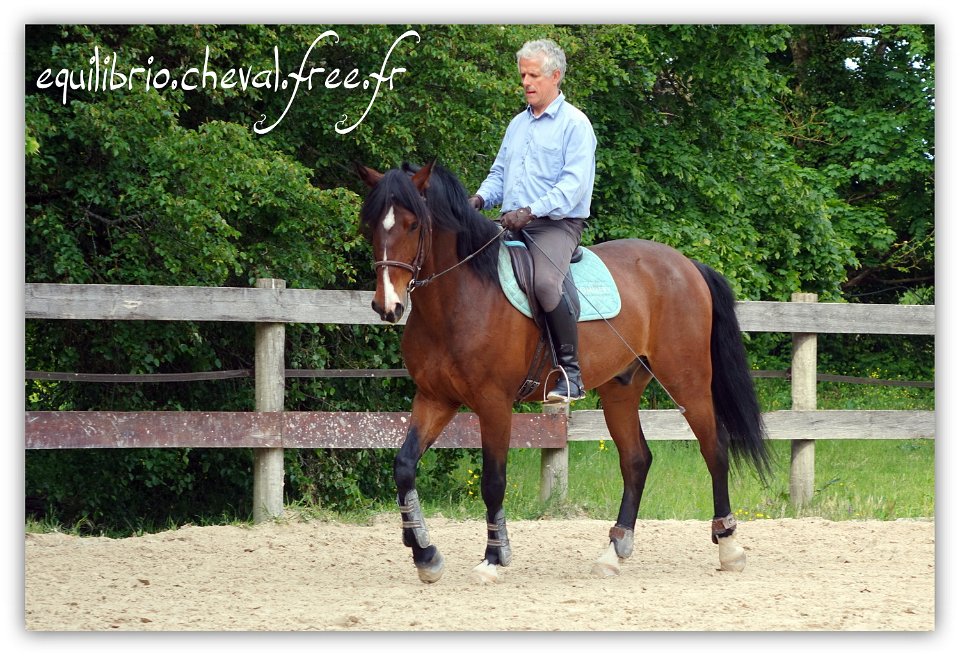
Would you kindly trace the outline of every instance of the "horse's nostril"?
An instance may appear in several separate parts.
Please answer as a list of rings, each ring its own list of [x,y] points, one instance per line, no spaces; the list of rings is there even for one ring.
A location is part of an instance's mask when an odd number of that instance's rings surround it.
[[[397,303],[392,311],[385,311],[380,313],[383,320],[392,323],[397,323],[402,317],[404,310],[402,304]]]

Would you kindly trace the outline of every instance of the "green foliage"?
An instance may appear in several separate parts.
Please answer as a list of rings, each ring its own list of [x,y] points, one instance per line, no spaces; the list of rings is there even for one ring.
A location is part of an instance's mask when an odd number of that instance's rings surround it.
[[[813,25],[794,28],[790,54],[781,61],[782,68],[792,76],[794,92],[785,101],[786,116],[793,127],[793,145],[799,162],[819,170],[826,183],[834,190],[837,211],[833,222],[839,239],[855,246],[856,259],[848,264],[847,275],[839,281],[848,298],[893,303],[916,286],[933,283],[934,262],[934,67],[934,25]]]
[[[91,532],[109,531],[134,533],[150,526],[163,526],[168,519],[175,519],[177,524],[190,522],[198,524],[248,517],[252,511],[250,494],[251,458],[249,450],[118,449],[114,450],[71,450],[30,452],[25,464],[26,478],[25,494],[34,516],[54,518],[67,525],[79,525]]]
[[[601,47],[616,63],[613,93],[604,79],[582,101],[598,130],[598,185],[592,238],[597,241],[621,237],[644,237],[670,244],[728,275],[742,298],[786,299],[797,289],[816,291],[827,297],[837,297],[845,263],[853,262],[852,245],[838,242],[832,226],[832,195],[822,176],[796,162],[783,137],[787,127],[779,104],[788,92],[787,78],[770,69],[768,56],[784,50],[790,30],[782,26],[682,26],[643,27],[643,40],[623,28],[615,35],[645,46],[627,51],[618,44],[610,45],[611,33],[605,32]]]
[[[924,25],[682,25],[97,25],[28,25],[25,38],[25,276],[27,281],[248,287],[259,277],[282,278],[290,288],[370,289],[374,278],[368,250],[355,229],[363,191],[351,168],[355,160],[382,169],[437,158],[474,190],[488,172],[509,119],[524,107],[513,55],[524,40],[548,36],[559,42],[569,57],[563,92],[591,118],[598,138],[596,188],[586,242],[636,236],[665,242],[725,273],[742,299],[786,300],[795,291],[817,292],[824,301],[933,303],[934,29]],[[242,452],[171,450],[149,455],[107,450],[94,453],[27,453],[27,490],[67,518],[109,523],[104,505],[120,505],[123,524],[154,504],[189,519],[219,485],[229,508],[245,514],[247,458]],[[213,322],[29,322],[24,326],[27,370],[133,373],[205,371],[252,368],[253,327]],[[199,383],[125,385],[25,382],[30,409],[247,410],[253,407],[252,380]],[[211,71],[325,68],[290,101],[290,91],[249,86],[147,89],[143,79],[119,89],[37,87],[43,70],[88,72],[95,52],[123,67],[149,66],[152,72],[208,66]],[[390,453],[307,451],[288,456],[288,498],[354,509],[392,496]],[[287,326],[288,368],[402,368],[398,330],[387,327]],[[409,380],[290,379],[285,403],[289,410],[407,410],[414,391]],[[932,339],[917,339],[900,351],[886,338],[851,337],[823,342],[824,360],[835,373],[932,379]],[[462,497],[457,469],[474,463],[453,449],[428,458],[421,487]],[[784,370],[789,337],[749,335],[753,366]],[[372,91],[342,84],[351,70],[366,79],[385,65],[401,69],[371,103]],[[347,134],[336,133],[337,121],[360,119],[364,121]],[[257,135],[253,126],[284,116],[272,131]],[[111,474],[93,484],[85,470]],[[396,42],[410,28],[420,36]],[[328,28],[339,38],[315,39]],[[650,404],[664,402],[653,389]]]
[[[375,506],[396,499],[396,486],[393,479],[393,465],[397,450],[389,449],[326,450],[286,450],[288,481],[294,490],[289,496],[297,502],[342,512],[368,511]],[[467,494],[467,489],[459,480],[458,475],[464,464],[477,461],[480,450],[438,449],[427,451],[419,465],[417,489],[421,495],[434,501],[455,502]]]

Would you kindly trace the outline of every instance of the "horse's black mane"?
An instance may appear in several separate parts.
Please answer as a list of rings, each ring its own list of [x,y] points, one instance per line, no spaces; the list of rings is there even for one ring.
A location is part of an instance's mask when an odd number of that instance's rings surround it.
[[[411,176],[419,170],[420,166],[404,163],[401,168],[388,171],[374,189],[368,194],[361,211],[362,228],[367,236],[371,234],[375,223],[384,215],[391,204],[397,203],[414,213],[427,229],[435,228],[455,233],[457,237],[457,258],[462,260],[478,251],[497,234],[498,228],[496,224],[473,208],[467,200],[467,193],[461,182],[450,171],[439,165],[433,166],[426,193],[426,204],[411,181]],[[495,241],[467,263],[481,279],[496,282],[497,278],[498,245]]]

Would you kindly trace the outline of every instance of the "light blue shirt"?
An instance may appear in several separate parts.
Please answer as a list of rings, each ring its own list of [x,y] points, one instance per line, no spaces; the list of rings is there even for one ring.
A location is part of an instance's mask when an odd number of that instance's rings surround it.
[[[503,212],[528,207],[535,216],[555,218],[589,218],[595,173],[596,138],[591,123],[584,113],[566,101],[562,92],[538,118],[529,106],[514,118],[508,126],[501,147],[488,175],[476,193],[484,199],[484,209],[500,206]]]

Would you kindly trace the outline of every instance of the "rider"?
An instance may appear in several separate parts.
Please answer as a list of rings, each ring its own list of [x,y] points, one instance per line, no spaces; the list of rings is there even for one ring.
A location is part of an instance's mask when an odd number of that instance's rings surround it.
[[[549,402],[569,402],[586,396],[579,367],[577,319],[574,313],[575,301],[567,298],[562,289],[572,256],[578,245],[589,213],[594,181],[596,140],[592,125],[584,113],[566,101],[559,87],[567,67],[564,53],[551,39],[526,42],[516,54],[521,83],[528,106],[510,122],[489,174],[470,201],[478,209],[501,206],[501,225],[532,240],[530,250],[534,265],[534,287],[537,300],[545,312],[546,321],[559,364],[566,373],[546,395]]]

